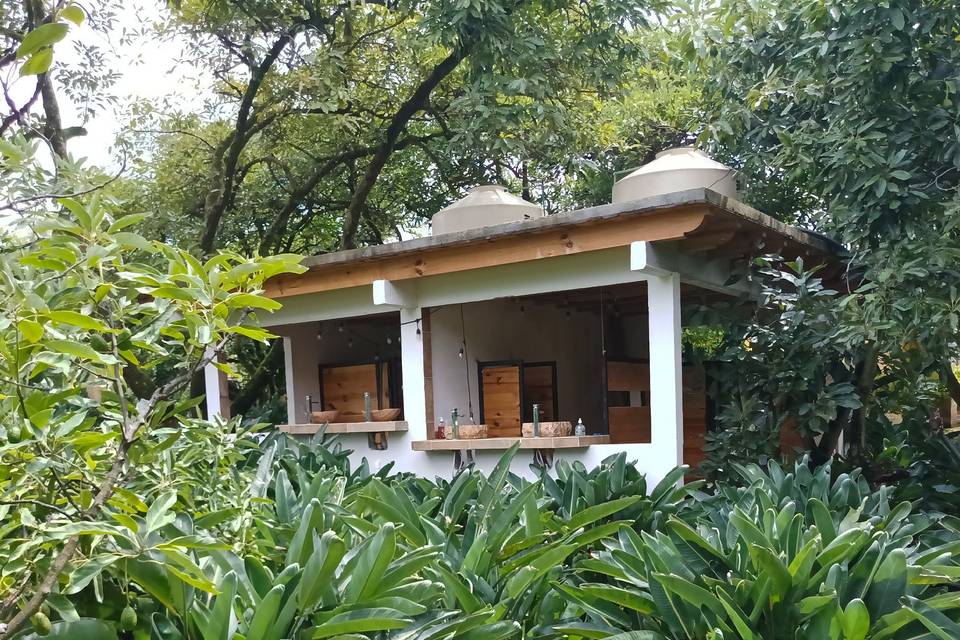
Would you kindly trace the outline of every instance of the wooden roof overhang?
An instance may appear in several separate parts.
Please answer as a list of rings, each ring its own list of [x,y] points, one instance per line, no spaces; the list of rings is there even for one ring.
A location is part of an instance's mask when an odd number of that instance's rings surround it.
[[[266,283],[266,295],[275,299],[365,285],[381,279],[397,281],[626,246],[638,240],[674,242],[679,252],[725,258],[734,261],[774,252],[792,260],[802,256],[809,265],[825,263],[828,278],[842,273],[844,248],[827,237],[791,226],[709,189],[694,189],[649,198],[582,209],[535,219],[308,257],[302,263],[309,269],[302,274],[277,276]]]

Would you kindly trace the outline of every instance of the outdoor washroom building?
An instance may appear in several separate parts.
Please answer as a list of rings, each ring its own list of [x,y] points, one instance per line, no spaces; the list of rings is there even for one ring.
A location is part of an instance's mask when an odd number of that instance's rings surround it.
[[[615,184],[612,204],[545,216],[540,208],[497,187],[480,187],[433,217],[433,236],[305,258],[306,273],[277,277],[267,283],[267,295],[283,303],[283,309],[263,318],[263,324],[283,339],[288,415],[283,431],[311,435],[324,425],[311,423],[314,412],[326,412],[327,431],[375,468],[394,460],[396,470],[449,477],[467,449],[480,469],[489,469],[514,442],[522,442],[513,470],[526,475],[535,456],[541,465],[560,458],[580,461],[588,467],[621,450],[654,482],[679,463],[699,463],[709,418],[704,371],[681,361],[681,305],[751,300],[749,284],[733,277],[756,255],[775,253],[838,270],[841,247],[820,235],[786,225],[739,202],[735,172],[692,148],[670,149]],[[534,402],[543,421],[585,422],[587,437],[521,438],[521,424],[531,422]],[[216,368],[208,366],[208,409],[213,413],[228,412],[225,384]],[[449,424],[455,407],[463,424],[486,424],[488,438],[451,441]],[[447,424],[447,440],[435,440],[435,426],[442,417]],[[367,417],[364,393],[372,410],[398,409]]]

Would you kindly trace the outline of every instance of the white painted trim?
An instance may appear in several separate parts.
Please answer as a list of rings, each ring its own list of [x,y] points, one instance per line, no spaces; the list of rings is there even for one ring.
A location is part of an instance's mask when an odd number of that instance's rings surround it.
[[[665,276],[678,271],[676,253],[668,248],[654,244],[648,241],[635,241],[630,244],[630,269],[634,271],[640,271],[649,275],[660,276]]]
[[[298,402],[295,391],[295,375],[293,359],[293,339],[289,336],[282,336],[282,344],[284,359],[285,385],[287,401],[287,419],[289,424],[294,424],[298,422],[297,407],[298,409]]]
[[[408,425],[409,440],[420,440],[427,439],[427,425],[423,338],[421,325],[422,311],[421,307],[414,307],[400,309],[400,327],[402,384],[404,419]]]
[[[375,280],[372,284],[372,291],[373,305],[378,306],[386,306],[398,308],[406,307],[411,308],[417,306],[416,297],[410,290],[409,282],[401,284],[386,280]]]
[[[230,419],[230,404],[228,383],[226,374],[215,366],[213,359],[204,366],[204,390],[207,410],[206,414],[208,419],[212,420],[216,417]],[[208,349],[205,357],[217,357]]]
[[[647,241],[634,241],[630,248],[630,269],[652,276],[666,276],[672,273],[679,273],[682,282],[737,297],[751,294],[751,287],[745,282],[729,283],[732,273],[728,261],[717,259],[708,260],[703,257],[680,253],[671,243],[655,243]]]
[[[629,270],[629,254],[627,246],[612,249],[571,255],[536,261],[503,265],[428,277],[418,281],[418,299],[420,306],[429,307],[466,303],[560,291],[564,291],[641,281],[646,279],[646,275]]]
[[[275,312],[258,314],[258,318],[262,326],[269,327],[377,314],[386,311],[383,307],[373,304],[371,284],[343,289],[295,296],[279,300],[283,307]]]
[[[651,408],[651,441],[654,451],[648,463],[667,470],[683,463],[682,373],[680,305],[680,276],[675,273],[663,276],[650,278],[648,282],[650,394]]]

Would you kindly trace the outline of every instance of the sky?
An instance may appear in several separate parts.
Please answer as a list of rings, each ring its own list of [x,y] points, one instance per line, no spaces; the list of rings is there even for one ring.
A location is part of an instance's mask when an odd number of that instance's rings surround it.
[[[70,142],[70,153],[76,157],[86,157],[90,162],[106,167],[118,166],[119,159],[111,146],[126,122],[125,112],[132,102],[139,100],[158,101],[168,96],[188,109],[191,105],[199,105],[204,89],[203,77],[199,82],[195,79],[196,71],[177,63],[183,40],[164,40],[154,37],[137,36],[127,43],[121,36],[124,30],[137,31],[162,19],[163,3],[149,0],[133,0],[124,3],[117,16],[115,27],[109,34],[98,33],[86,22],[79,28],[72,28],[68,39],[57,46],[55,55],[63,62],[69,64],[83,64],[73,46],[73,40],[95,43],[108,52],[111,62],[120,73],[120,78],[108,91],[118,98],[118,103],[99,112],[92,119],[82,124],[80,111],[61,90],[59,97],[64,126],[84,124],[89,134],[74,138]]]

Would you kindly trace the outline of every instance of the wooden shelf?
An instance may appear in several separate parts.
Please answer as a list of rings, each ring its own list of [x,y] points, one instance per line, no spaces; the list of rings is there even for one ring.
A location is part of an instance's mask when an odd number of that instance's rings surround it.
[[[406,432],[409,424],[405,421],[383,421],[381,422],[360,422],[317,424],[289,424],[279,425],[278,429],[282,432],[294,435],[313,435],[325,427],[325,433],[332,434],[367,433],[390,432]]]
[[[416,451],[471,450],[506,450],[519,441],[521,449],[559,449],[586,448],[592,445],[611,443],[608,435],[593,435],[591,436],[579,436],[525,438],[517,437],[496,437],[477,439],[467,439],[421,440],[412,442],[412,448]]]

